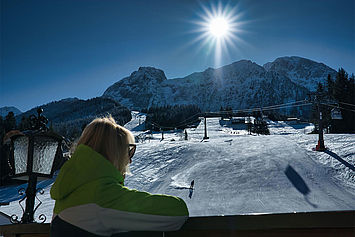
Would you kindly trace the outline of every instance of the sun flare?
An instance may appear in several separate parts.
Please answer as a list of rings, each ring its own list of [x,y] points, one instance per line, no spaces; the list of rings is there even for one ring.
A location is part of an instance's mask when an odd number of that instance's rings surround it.
[[[201,19],[195,22],[198,26],[195,32],[199,32],[199,36],[194,42],[201,41],[200,49],[208,53],[213,53],[215,58],[215,65],[217,66],[221,64],[221,58],[229,54],[229,46],[236,50],[238,45],[243,42],[241,38],[242,31],[241,27],[243,23],[242,23],[241,19],[242,13],[238,11],[238,6],[224,5],[220,2],[216,5],[211,4],[209,7],[204,4],[201,4],[202,12],[197,13]]]

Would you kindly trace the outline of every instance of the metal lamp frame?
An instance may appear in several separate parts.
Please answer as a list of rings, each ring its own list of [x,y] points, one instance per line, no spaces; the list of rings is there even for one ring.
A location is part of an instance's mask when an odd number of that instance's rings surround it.
[[[14,135],[11,139],[11,148],[10,163],[12,167],[12,178],[15,179],[28,180],[28,185],[26,190],[22,189],[18,190],[21,196],[25,195],[19,202],[20,205],[23,211],[23,215],[20,221],[17,215],[11,215],[11,222],[16,223],[34,223],[34,214],[42,202],[36,197],[37,192],[43,195],[43,190],[36,187],[38,178],[43,179],[49,179],[53,177],[55,166],[56,161],[60,156],[61,146],[63,138],[55,133],[51,132],[46,128],[45,123],[49,121],[45,117],[41,115],[43,109],[38,109],[38,119],[34,115],[32,119],[34,123],[33,130],[24,131],[22,134]],[[36,137],[42,137],[49,138],[58,142],[58,144],[52,164],[51,170],[49,174],[45,174],[36,172],[33,172],[33,160],[35,140]],[[27,154],[27,163],[26,172],[16,174],[15,152],[14,141],[20,137],[28,137],[29,140]],[[44,222],[45,222],[46,218],[42,213],[38,218]],[[26,198],[26,205],[25,210],[20,203],[25,200]],[[35,199],[39,200],[39,204],[35,207]]]
[[[15,174],[15,168],[14,166],[12,170],[13,171],[12,175],[11,175],[13,179],[17,179],[26,180],[28,179],[22,177],[28,177],[31,175],[36,175],[37,177],[41,177],[49,179],[53,177],[54,169],[54,164],[58,156],[61,149],[60,148],[62,140],[63,140],[62,137],[54,133],[48,132],[39,131],[39,132],[26,131],[23,135],[16,135],[11,138],[11,150],[12,148],[10,162],[12,166],[16,165],[15,164],[14,151],[14,140],[15,140],[19,137],[27,137],[29,138],[29,142],[27,154],[27,159],[28,159],[27,163],[26,172]],[[37,137],[47,137],[52,139],[58,142],[58,145],[53,162],[50,174],[44,174],[31,171],[33,170],[33,165],[34,143],[34,138]]]

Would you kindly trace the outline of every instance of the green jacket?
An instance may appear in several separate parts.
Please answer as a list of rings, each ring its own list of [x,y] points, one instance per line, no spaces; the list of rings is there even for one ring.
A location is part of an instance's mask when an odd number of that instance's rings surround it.
[[[79,145],[70,160],[65,163],[61,169],[57,178],[50,191],[51,196],[55,201],[54,216],[58,215],[61,219],[87,231],[100,235],[109,235],[123,231],[171,231],[179,229],[188,217],[188,210],[184,201],[177,197],[165,195],[153,195],[149,193],[129,189],[124,186],[124,178],[114,166],[100,154],[89,147],[84,145]]]

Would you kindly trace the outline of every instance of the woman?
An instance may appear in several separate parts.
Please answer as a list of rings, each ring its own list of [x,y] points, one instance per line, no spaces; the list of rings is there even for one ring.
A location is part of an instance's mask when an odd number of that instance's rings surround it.
[[[132,133],[123,127],[116,124],[112,116],[104,118],[98,118],[92,121],[84,130],[80,138],[76,149],[70,160],[63,165],[57,178],[51,189],[51,196],[55,201],[53,220],[51,226],[51,236],[93,236],[97,235],[106,236],[127,231],[171,231],[179,229],[188,217],[188,211],[185,202],[181,199],[173,196],[163,195],[155,195],[126,188],[123,183],[125,176],[129,171],[128,167],[132,160],[136,147]]]

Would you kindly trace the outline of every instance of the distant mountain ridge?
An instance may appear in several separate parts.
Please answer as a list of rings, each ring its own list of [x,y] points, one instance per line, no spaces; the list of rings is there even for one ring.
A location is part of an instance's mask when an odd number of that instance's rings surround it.
[[[336,75],[336,71],[322,63],[318,63],[308,59],[294,56],[292,57],[282,57],[261,66],[249,60],[243,60],[215,69],[209,68],[202,72],[195,72],[183,78],[167,79],[164,71],[153,67],[141,67],[130,75],[118,81],[106,89],[102,96],[87,100],[81,100],[77,98],[68,98],[40,106],[44,109],[44,113],[57,131],[61,131],[67,135],[78,134],[82,126],[97,117],[112,114],[122,125],[131,119],[130,110],[139,110],[156,106],[191,104],[199,106],[202,111],[219,111],[221,107],[230,107],[235,110],[279,104],[306,99],[309,92],[315,90],[319,82],[325,85],[329,73],[334,81]],[[36,107],[24,113],[13,107],[3,107],[0,111],[4,111],[3,118],[11,109],[15,114],[17,122],[19,124],[23,116],[27,117],[32,114],[36,114]],[[309,112],[309,108],[300,108],[295,112],[299,115]]]
[[[3,118],[8,115],[9,112],[13,112],[15,116],[22,113],[20,110],[15,107],[11,106],[4,106],[6,107],[1,107],[0,110],[0,116],[4,117]]]
[[[107,98],[111,98],[132,109],[140,110],[147,107],[157,106],[187,104],[195,104],[205,111],[218,111],[221,107],[231,107],[234,109],[242,109],[286,103],[292,101],[296,101],[305,99],[310,91],[314,91],[317,87],[318,82],[325,83],[329,73],[334,80],[336,74],[335,70],[321,63],[318,63],[308,59],[292,56],[294,57],[283,57],[279,58],[274,61],[261,66],[249,60],[243,60],[215,69],[209,68],[202,72],[195,72],[183,78],[167,79],[163,71],[152,67],[141,67],[129,76],[117,82],[111,86],[104,92],[103,97]]]
[[[106,116],[109,114],[115,119],[117,123],[123,125],[131,120],[131,111],[114,100],[107,98],[97,97],[87,100],[83,100],[76,98],[69,98],[53,102],[40,106],[43,110],[43,114],[49,121],[48,127],[52,127],[57,132],[62,135],[69,138],[78,137],[81,133],[83,127],[96,118]],[[31,115],[37,115],[37,107],[16,116],[17,123],[20,123],[23,117],[28,117]]]

